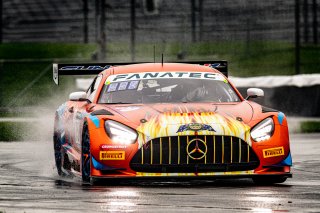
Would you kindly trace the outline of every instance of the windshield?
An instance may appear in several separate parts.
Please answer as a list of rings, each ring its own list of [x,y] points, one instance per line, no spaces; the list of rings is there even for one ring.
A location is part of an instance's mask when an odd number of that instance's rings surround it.
[[[223,76],[217,73],[196,73],[188,72],[178,73],[180,72],[154,73],[147,73],[125,74],[109,76],[100,95],[98,103],[104,103],[108,104],[117,103],[162,103],[213,102],[239,102],[240,100],[238,96],[234,90]]]

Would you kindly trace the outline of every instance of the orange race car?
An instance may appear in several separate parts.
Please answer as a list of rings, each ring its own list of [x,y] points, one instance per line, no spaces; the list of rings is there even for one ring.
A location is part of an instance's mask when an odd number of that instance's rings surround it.
[[[112,64],[53,64],[53,79],[58,85],[59,75],[87,75],[97,74],[86,92],[75,92],[70,94],[69,100],[58,108],[55,115],[54,136],[54,149],[56,166],[59,175],[74,175],[81,176],[84,182],[92,182],[101,178],[176,177],[209,178],[251,178],[258,184],[283,183],[288,177],[292,177],[290,170],[292,163],[290,151],[287,121],[283,113],[260,105],[250,100],[265,95],[261,89],[249,88],[245,100],[238,91],[227,78],[227,61],[214,62],[164,63]]]

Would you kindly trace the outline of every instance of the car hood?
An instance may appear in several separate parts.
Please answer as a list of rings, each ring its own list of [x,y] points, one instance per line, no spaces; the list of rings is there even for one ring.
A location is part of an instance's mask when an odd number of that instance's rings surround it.
[[[252,107],[250,106],[248,102],[238,102],[240,103],[226,104],[198,103],[196,104],[189,103],[169,104],[134,104],[118,105],[108,106],[108,108],[127,119],[131,123],[139,125],[143,119],[147,120],[157,117],[159,118],[168,116],[185,117],[189,123],[192,119],[190,118],[197,115],[200,116],[212,116],[219,115],[225,117],[232,118],[247,124],[251,121],[253,113]],[[185,119],[173,119],[173,118],[167,121],[168,124],[181,124],[185,123]],[[212,122],[216,123],[220,123],[220,120],[213,120]]]
[[[183,135],[225,135],[238,137],[250,143],[250,137],[249,132],[250,128],[247,124],[252,120],[253,110],[249,103],[244,101],[244,102],[225,104],[199,103],[195,104],[190,103],[168,104],[142,104],[118,105],[108,106],[109,110],[113,111],[122,116],[132,124],[131,126],[139,132],[139,143],[142,144],[154,138],[161,137]]]

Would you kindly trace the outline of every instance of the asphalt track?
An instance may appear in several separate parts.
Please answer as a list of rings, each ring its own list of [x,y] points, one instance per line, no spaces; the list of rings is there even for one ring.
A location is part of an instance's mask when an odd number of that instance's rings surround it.
[[[194,212],[198,211],[205,212],[314,212],[320,212],[320,134],[292,134],[291,139],[291,146],[294,164],[293,171],[293,178],[282,184],[270,186],[255,186],[250,179],[236,180],[196,181],[186,181],[182,182],[162,181],[122,182],[114,184],[107,182],[103,185],[97,186],[82,185],[80,179],[62,179],[57,176],[54,167],[52,142],[24,142],[0,143],[0,212],[108,212],[148,212],[152,211],[167,212]]]

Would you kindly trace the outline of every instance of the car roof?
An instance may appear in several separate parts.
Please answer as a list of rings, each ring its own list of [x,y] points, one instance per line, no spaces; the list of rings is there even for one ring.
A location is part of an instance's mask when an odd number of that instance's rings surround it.
[[[112,67],[102,72],[109,72],[111,68],[112,70],[112,74],[132,73],[149,72],[164,72],[169,71],[167,72],[176,71],[199,72],[212,72],[219,73],[219,71],[215,69],[208,66],[206,66],[195,64],[175,63],[144,63],[140,64],[124,65]]]

